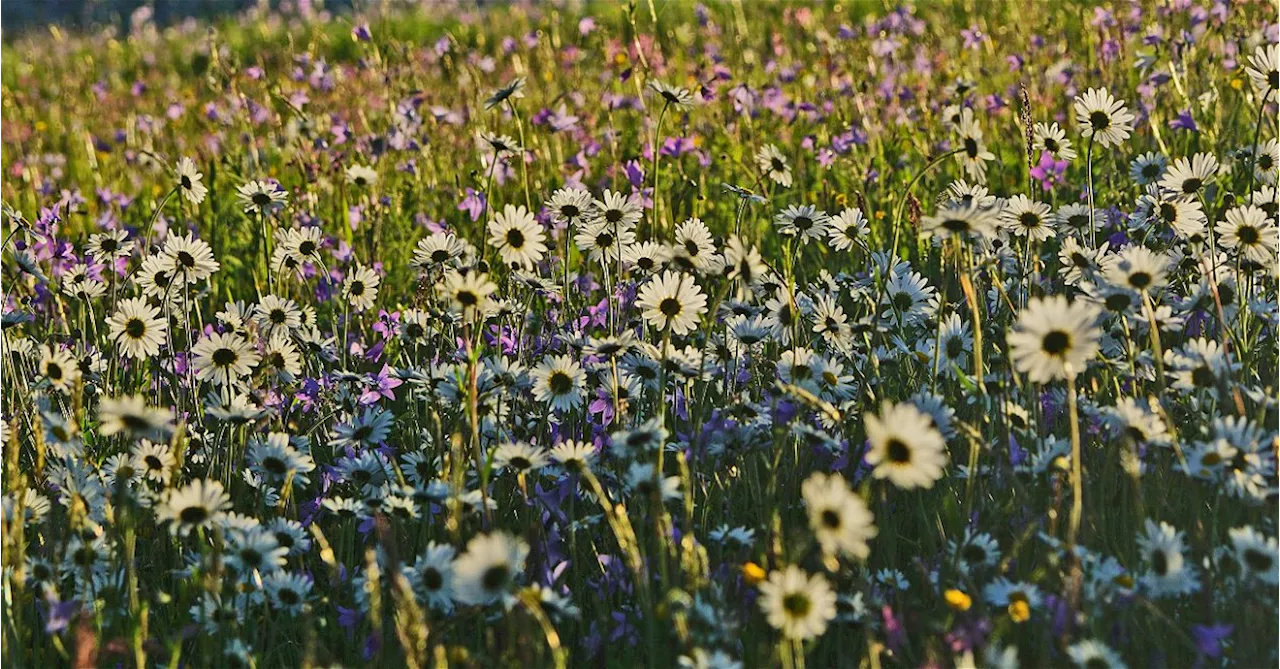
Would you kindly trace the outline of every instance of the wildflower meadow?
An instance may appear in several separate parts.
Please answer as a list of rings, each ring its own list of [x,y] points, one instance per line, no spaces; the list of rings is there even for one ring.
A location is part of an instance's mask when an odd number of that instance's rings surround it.
[[[325,2],[294,0],[222,15],[161,21],[145,6],[115,22],[6,30],[0,62],[2,287],[3,664],[16,667],[956,667],[1273,667],[1277,665],[1278,227],[1280,52],[1275,0],[709,2]]]

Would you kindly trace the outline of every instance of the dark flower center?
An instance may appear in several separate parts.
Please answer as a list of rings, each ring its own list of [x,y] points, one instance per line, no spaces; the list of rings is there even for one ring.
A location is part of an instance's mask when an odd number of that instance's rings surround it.
[[[212,354],[211,359],[216,366],[223,367],[227,367],[233,365],[238,359],[238,354],[233,349],[227,348],[219,348]]]
[[[525,240],[524,234],[519,229],[510,229],[506,235],[506,240],[509,246],[515,249],[519,249],[523,247]]]
[[[1095,131],[1099,131],[1107,129],[1111,123],[1109,115],[1102,111],[1094,111],[1089,115],[1090,124]]]
[[[669,297],[662,300],[659,305],[659,311],[668,318],[672,318],[680,314],[682,310],[682,306],[679,300],[673,297]]]
[[[794,617],[799,618],[805,617],[811,609],[811,602],[808,596],[803,593],[796,592],[786,595],[783,599],[783,608]]]
[[[573,383],[571,377],[566,373],[562,371],[556,371],[551,374],[548,379],[548,386],[553,393],[559,395],[568,393],[572,389]]]
[[[820,519],[823,526],[829,529],[838,529],[841,525],[841,517],[837,512],[831,509],[824,509],[820,515]]]
[[[1257,229],[1250,225],[1242,225],[1236,230],[1237,237],[1242,244],[1251,245],[1258,243],[1261,237]]]
[[[182,523],[192,525],[203,523],[210,516],[210,512],[205,508],[201,506],[192,506],[184,508],[179,514],[179,517]]]
[[[482,587],[487,591],[495,591],[505,586],[511,578],[511,570],[504,564],[491,567],[485,571],[481,579]]]
[[[1051,355],[1057,356],[1062,354],[1067,351],[1070,346],[1071,340],[1070,335],[1064,331],[1058,330],[1054,330],[1045,334],[1042,340],[1042,350]]]
[[[1256,572],[1263,572],[1269,570],[1273,563],[1273,558],[1256,549],[1250,548],[1243,552],[1244,561],[1248,565],[1250,569]]]
[[[908,445],[899,439],[894,438],[889,440],[886,449],[887,457],[891,463],[900,465],[910,462],[911,458],[911,451]]]

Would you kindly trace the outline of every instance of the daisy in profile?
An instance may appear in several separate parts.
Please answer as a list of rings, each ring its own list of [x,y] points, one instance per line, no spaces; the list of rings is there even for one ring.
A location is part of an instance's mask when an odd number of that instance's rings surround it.
[[[248,182],[238,188],[237,195],[245,214],[270,214],[286,205],[288,200],[288,193],[273,182],[257,180]]]
[[[1256,91],[1264,95],[1264,99],[1280,90],[1280,45],[1273,44],[1259,45],[1249,60],[1249,66],[1245,70]]]
[[[757,166],[764,174],[766,178],[785,188],[791,188],[793,180],[791,168],[784,154],[774,144],[768,144],[763,146],[756,152],[755,159]]]
[[[574,472],[583,471],[589,468],[596,455],[596,450],[593,444],[574,440],[566,440],[553,447],[550,452],[551,459],[569,471]]]
[[[1076,158],[1077,154],[1066,135],[1065,131],[1055,122],[1047,124],[1040,121],[1033,126],[1033,153],[1047,152],[1057,160],[1070,161]]]
[[[821,636],[826,630],[829,622],[836,616],[836,595],[825,578],[820,574],[809,575],[795,565],[789,565],[783,569],[774,571],[759,586],[760,594],[759,605],[770,625],[781,632],[787,639],[806,640]]]
[[[524,568],[524,563],[529,551],[528,545],[520,539],[501,531],[478,536],[468,542],[466,552],[455,560],[453,567],[455,578],[455,594],[458,601],[471,605],[486,605],[495,602],[509,591]]]
[[[46,345],[41,347],[41,352],[37,367],[38,374],[48,383],[50,387],[64,394],[68,394],[81,377],[81,371],[75,357],[71,352],[56,345],[52,347]]]
[[[1102,147],[1117,146],[1126,140],[1133,129],[1134,115],[1128,110],[1123,101],[1117,100],[1105,89],[1090,88],[1083,96],[1076,96],[1074,108],[1078,130],[1083,136],[1097,142]]]
[[[1152,598],[1176,597],[1197,592],[1201,586],[1194,566],[1186,560],[1184,534],[1165,522],[1158,524],[1147,518],[1143,532],[1137,539],[1138,547],[1147,569],[1139,581],[1147,593]]]
[[[1232,528],[1228,533],[1232,544],[1232,551],[1240,567],[1241,573],[1274,587],[1278,583],[1277,560],[1277,540],[1273,537],[1268,537],[1250,526]]]
[[[509,442],[498,446],[493,455],[493,468],[507,468],[517,473],[524,473],[534,471],[541,468],[547,464],[549,459],[546,449],[534,446],[524,442]]]
[[[868,541],[876,536],[877,530],[874,524],[874,517],[863,499],[852,491],[843,477],[838,474],[828,475],[816,472],[802,484],[801,492],[809,514],[810,526],[826,554],[844,554],[866,560],[870,552]]]
[[[518,207],[508,204],[501,213],[496,214],[488,224],[489,243],[497,250],[504,263],[510,266],[532,268],[540,261],[547,250],[545,242],[545,234],[541,226],[523,205]]]
[[[530,372],[533,382],[532,393],[537,400],[548,404],[553,411],[566,411],[577,408],[583,404],[583,390],[585,383],[585,370],[569,355],[549,356]]]
[[[1102,642],[1094,639],[1086,639],[1071,645],[1067,649],[1067,654],[1078,669],[1127,669],[1127,665],[1123,661],[1118,653]]]
[[[524,149],[516,140],[508,136],[494,133],[482,132],[478,136],[476,141],[481,151],[496,158],[500,158],[507,155],[522,153]]]
[[[193,346],[191,353],[198,380],[210,382],[217,386],[227,386],[238,384],[242,378],[247,377],[260,360],[260,356],[252,344],[239,335],[223,333],[214,333],[203,338]]]
[[[824,212],[811,205],[791,205],[775,216],[774,221],[780,234],[787,236],[799,236],[802,242],[806,243],[811,240],[821,240],[826,234],[829,216]]]
[[[706,296],[690,275],[668,271],[659,276],[652,278],[640,289],[636,305],[645,321],[659,331],[663,331],[669,327],[675,335],[684,335],[695,330],[707,306]]]
[[[1252,205],[1236,206],[1226,212],[1225,219],[1216,225],[1217,241],[1221,246],[1234,252],[1240,258],[1249,260],[1264,266],[1272,266],[1276,264],[1277,252],[1280,247],[1280,230],[1261,207]]]
[[[1025,195],[1019,194],[1011,198],[1001,212],[1000,217],[1005,228],[1018,237],[1026,237],[1029,241],[1042,242],[1054,236],[1053,219],[1050,215],[1051,208],[1048,204],[1032,200]]]
[[[167,436],[173,430],[173,415],[168,409],[149,407],[141,396],[135,395],[116,398],[103,398],[98,409],[98,434],[105,437],[123,433],[138,438],[153,438],[159,441],[167,440]]]
[[[177,186],[182,197],[192,204],[197,205],[202,204],[208,193],[208,189],[202,183],[203,175],[192,160],[188,157],[182,157],[176,165],[177,179]]]
[[[550,199],[545,202],[545,206],[550,212],[554,221],[571,226],[577,225],[591,216],[594,200],[587,190],[577,187],[565,187],[555,191]]]
[[[376,184],[378,177],[377,171],[368,166],[362,165],[351,165],[345,169],[345,177],[348,183],[359,188],[365,188]]]
[[[1136,244],[1127,247],[1117,255],[1106,261],[1104,268],[1104,277],[1107,282],[1114,286],[1130,289],[1139,292],[1156,293],[1167,283],[1168,271],[1168,258],[1162,254]]]
[[[487,274],[467,271],[469,272],[448,272],[440,288],[442,296],[453,312],[461,315],[464,320],[473,320],[484,314],[488,307],[491,295],[497,290],[497,286],[489,278]]]
[[[870,412],[864,414],[865,429],[870,446],[864,460],[874,468],[874,477],[888,480],[897,487],[904,489],[929,488],[942,476],[948,459],[945,440],[934,424],[932,418],[909,403],[883,402],[879,416]]]
[[[925,217],[921,222],[921,232],[942,239],[953,237],[965,239],[994,237],[999,220],[993,210],[970,205],[959,205],[940,208],[934,215]]]
[[[1198,153],[1190,158],[1179,158],[1160,180],[1158,184],[1161,189],[1176,195],[1193,196],[1200,192],[1206,185],[1212,182],[1219,169],[1219,162],[1212,154],[1204,153]]]
[[[446,232],[438,232],[419,240],[416,246],[411,263],[413,267],[423,270],[434,268],[441,268],[453,263],[466,255],[468,248],[465,242],[452,233]]]
[[[1007,338],[1011,357],[1017,370],[1027,374],[1030,381],[1043,383],[1075,376],[1084,370],[1088,363],[1098,352],[1101,332],[1096,325],[1099,311],[1092,305],[1083,301],[1070,302],[1063,296],[1052,296],[1047,298],[1032,299],[1019,314],[1018,319]]]
[[[685,108],[692,106],[694,99],[692,92],[685,88],[671,86],[661,81],[654,79],[649,79],[647,83],[647,87],[654,92],[664,101],[664,105],[669,105],[678,109]]]
[[[372,269],[363,265],[359,265],[348,274],[343,283],[342,296],[355,311],[364,311],[373,307],[376,301],[381,281],[381,277]]]
[[[485,101],[485,111],[490,110],[509,100],[518,99],[525,97],[524,90],[526,82],[525,77],[517,77],[510,82],[502,87],[495,90]]]
[[[220,523],[225,512],[231,508],[231,499],[220,482],[215,480],[198,479],[183,487],[170,492],[166,501],[159,509],[157,515],[161,523],[171,523],[170,528],[171,533],[177,536],[185,536],[195,529],[211,529],[215,523]]]
[[[1094,225],[1094,229],[1100,229],[1105,223],[1106,219],[1101,212],[1094,210],[1092,218],[1089,207],[1085,204],[1069,203],[1056,210],[1052,216],[1053,224],[1057,227],[1071,232],[1077,235],[1084,235],[1090,232],[1090,224]]]

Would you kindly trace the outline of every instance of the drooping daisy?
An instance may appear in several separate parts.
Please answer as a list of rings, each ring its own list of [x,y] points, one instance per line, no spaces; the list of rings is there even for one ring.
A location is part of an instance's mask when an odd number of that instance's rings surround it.
[[[183,198],[195,205],[202,204],[208,193],[208,189],[202,183],[203,175],[192,160],[188,157],[182,157],[176,165],[178,189]]]
[[[1117,100],[1105,89],[1090,89],[1082,96],[1076,96],[1074,107],[1078,131],[1086,138],[1090,138],[1104,148],[1118,145],[1125,141],[1133,129],[1132,122],[1136,119],[1121,100]]]
[[[774,222],[779,233],[786,236],[799,236],[803,244],[811,240],[819,240],[825,236],[829,219],[828,215],[814,206],[806,205],[791,205],[775,216]]]
[[[692,277],[686,274],[668,271],[659,276],[652,278],[641,287],[636,304],[646,322],[660,331],[670,328],[675,335],[684,335],[696,329],[701,317],[706,310],[707,298]]]
[[[537,400],[549,404],[551,409],[558,411],[566,411],[577,408],[583,404],[583,390],[585,382],[585,373],[581,366],[569,355],[561,355],[547,358],[530,372],[533,382],[532,392]]]
[[[355,311],[364,311],[373,307],[376,301],[381,281],[381,277],[371,268],[360,264],[352,270],[343,281],[342,296]]]
[[[224,513],[231,508],[231,499],[220,481],[214,480],[198,479],[179,489],[171,491],[165,503],[158,511],[157,515],[161,523],[171,523],[170,528],[171,534],[184,536],[198,528],[208,529],[220,521]]]
[[[453,564],[455,578],[456,598],[465,604],[478,605],[491,604],[507,593],[523,570],[530,547],[522,540],[501,531],[475,537],[469,541],[465,553],[457,558]]]
[[[958,568],[965,574],[976,575],[982,571],[996,566],[1000,558],[1000,550],[998,542],[990,535],[984,532],[976,532],[971,528],[967,528],[962,538],[959,542],[953,540],[948,542],[948,553],[955,556]]]
[[[497,250],[504,263],[510,266],[532,268],[540,261],[547,250],[545,242],[545,233],[542,227],[523,205],[518,207],[509,204],[488,223],[489,243]]]
[[[942,435],[934,426],[931,418],[909,403],[883,402],[879,416],[869,412],[864,414],[865,428],[870,447],[865,457],[866,462],[874,468],[874,477],[883,479],[887,478],[896,486],[903,489],[930,488],[942,477],[947,460],[946,444]]]
[[[1031,381],[1041,383],[1072,377],[1082,372],[1098,351],[1101,332],[1096,325],[1098,313],[1094,306],[1084,301],[1070,302],[1063,296],[1052,297],[1031,300],[1019,314],[1018,320],[1007,338],[1011,356],[1017,369],[1026,374]]]
[[[1224,221],[1218,223],[1215,229],[1219,245],[1234,252],[1240,257],[1267,267],[1274,266],[1277,261],[1277,251],[1280,247],[1280,230],[1261,207],[1251,205],[1236,206],[1227,211]]]
[[[270,214],[287,204],[288,198],[288,193],[273,182],[265,181],[251,181],[238,188],[237,195],[246,214]]]
[[[755,158],[756,165],[764,174],[766,178],[785,188],[791,188],[793,179],[791,168],[785,155],[774,144],[766,144],[757,151]]]
[[[665,105],[669,105],[678,109],[688,107],[692,105],[694,101],[693,93],[686,88],[671,86],[661,81],[654,79],[649,79],[647,83],[647,87],[655,92],[663,101]]]
[[[783,569],[772,572],[766,581],[760,584],[760,594],[759,605],[770,625],[781,631],[785,638],[803,640],[819,637],[825,632],[829,622],[836,616],[836,596],[825,577],[820,574],[809,575],[795,565],[789,565]]]
[[[867,542],[877,534],[873,515],[862,498],[853,492],[844,478],[837,474],[828,476],[822,473],[815,473],[803,483],[801,491],[809,516],[811,528],[826,553],[851,555],[860,559],[867,559],[870,549]]]
[[[234,334],[214,333],[198,341],[192,348],[193,364],[199,381],[207,381],[218,386],[228,386],[239,383],[241,379],[249,375],[260,360],[257,350],[241,336]]]

